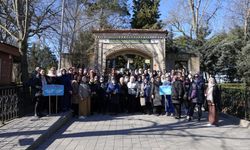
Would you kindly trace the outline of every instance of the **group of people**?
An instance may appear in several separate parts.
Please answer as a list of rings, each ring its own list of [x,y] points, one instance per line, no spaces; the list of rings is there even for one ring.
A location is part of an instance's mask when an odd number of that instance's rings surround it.
[[[44,69],[37,67],[30,81],[30,84],[34,92],[35,106],[36,110],[35,114],[41,117],[48,107],[47,97],[42,95],[43,86],[47,84],[59,84],[64,85],[64,95],[59,97],[59,111],[67,111],[71,109],[74,115],[83,118],[94,113],[108,113],[112,114],[123,113],[133,113],[140,112],[145,114],[149,114],[173,116],[177,119],[180,119],[182,115],[185,115],[189,121],[193,120],[193,116],[195,108],[198,107],[198,121],[200,121],[202,114],[202,106],[207,102],[209,114],[209,119],[210,125],[217,125],[218,121],[218,111],[220,107],[220,93],[214,78],[210,77],[206,89],[204,77],[200,74],[191,75],[186,75],[182,72],[177,71],[173,71],[170,73],[165,73],[158,71],[148,69],[146,70],[141,69],[129,70],[122,69],[118,71],[113,68],[110,74],[107,74],[100,76],[93,70],[72,67],[68,69],[61,69],[58,75],[54,66],[46,74]],[[168,95],[160,94],[160,90],[161,86],[171,86],[171,94]],[[52,107],[55,108],[55,102],[53,102],[55,98],[51,96],[52,102]]]

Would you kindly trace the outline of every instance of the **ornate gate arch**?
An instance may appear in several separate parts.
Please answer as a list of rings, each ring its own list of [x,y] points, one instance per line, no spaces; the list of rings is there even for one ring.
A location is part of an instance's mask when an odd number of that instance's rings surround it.
[[[111,58],[123,54],[134,54],[139,55],[152,60],[151,63],[152,69],[157,70],[161,70],[161,71],[165,70],[165,43],[166,31],[160,30],[135,29],[128,30],[94,30],[93,32],[96,38],[95,42],[96,46],[95,51],[95,66],[101,74],[105,71],[107,58]]]

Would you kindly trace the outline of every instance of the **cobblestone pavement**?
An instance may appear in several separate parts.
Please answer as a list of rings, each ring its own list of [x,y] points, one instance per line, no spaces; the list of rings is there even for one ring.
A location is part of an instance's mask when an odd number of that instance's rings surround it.
[[[204,117],[199,123],[196,120],[189,122],[184,119],[177,120],[171,117],[164,116],[144,115],[120,115],[116,116],[102,115],[94,115],[82,120],[74,119],[63,127],[42,145],[38,149],[65,150],[63,149],[72,150],[197,150],[220,150],[218,149],[230,150],[234,149],[239,150],[249,150],[250,146],[250,129],[240,127],[226,119],[221,118],[219,127],[206,127],[207,122]]]

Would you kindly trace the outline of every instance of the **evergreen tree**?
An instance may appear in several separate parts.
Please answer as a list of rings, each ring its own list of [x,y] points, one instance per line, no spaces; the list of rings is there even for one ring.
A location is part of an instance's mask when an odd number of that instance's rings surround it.
[[[133,15],[131,23],[131,27],[137,29],[158,29],[162,28],[162,22],[158,20],[160,19],[159,6],[160,0],[133,0]]]
[[[75,39],[75,44],[73,48],[72,55],[72,64],[77,67],[88,66],[90,65],[91,57],[94,53],[94,42],[95,40],[93,36],[93,33],[89,31],[84,31],[80,32],[76,40]]]
[[[53,67],[57,67],[58,62],[55,55],[52,52],[49,47],[45,46],[43,47],[39,44],[37,44],[33,43],[31,48],[29,48],[28,53],[28,66],[29,72],[32,72],[35,68],[35,67],[39,66],[48,70],[50,68],[53,66]]]
[[[126,17],[130,15],[127,6],[127,0],[90,0],[86,2],[87,10],[87,15],[98,19],[99,23],[99,28],[102,29],[112,28],[115,26],[117,26],[117,21],[118,19],[121,23],[122,27],[126,27],[126,22],[127,18]]]

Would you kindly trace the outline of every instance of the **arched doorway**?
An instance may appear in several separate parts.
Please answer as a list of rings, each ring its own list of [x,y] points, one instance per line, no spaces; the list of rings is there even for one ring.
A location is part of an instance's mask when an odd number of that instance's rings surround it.
[[[120,50],[114,51],[106,55],[106,60],[105,69],[107,70],[111,70],[111,68],[122,69],[120,68],[133,69],[140,68],[147,69],[151,69],[153,68],[152,64],[153,58],[152,54],[144,52],[144,51],[136,49],[122,49]]]

